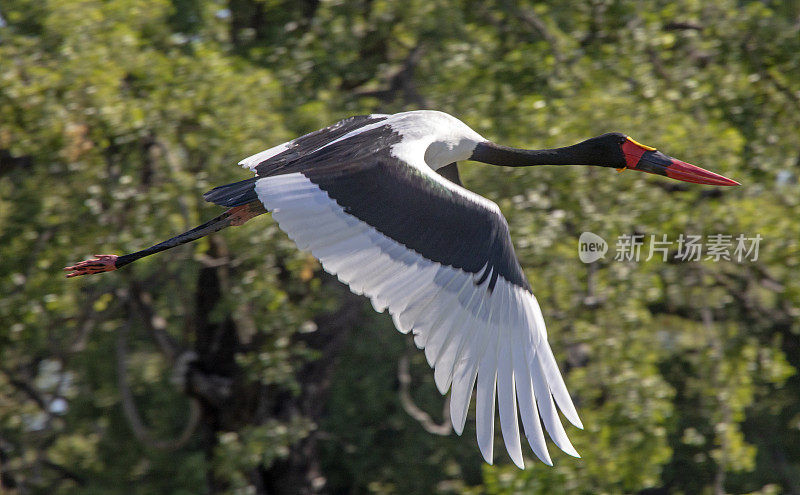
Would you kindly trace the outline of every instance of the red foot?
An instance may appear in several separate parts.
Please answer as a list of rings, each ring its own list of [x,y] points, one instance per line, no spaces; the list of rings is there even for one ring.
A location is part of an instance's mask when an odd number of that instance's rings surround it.
[[[95,255],[95,258],[80,262],[72,266],[65,267],[63,270],[73,272],[66,275],[67,278],[77,277],[75,276],[94,274],[116,270],[116,261],[118,257],[117,255]]]

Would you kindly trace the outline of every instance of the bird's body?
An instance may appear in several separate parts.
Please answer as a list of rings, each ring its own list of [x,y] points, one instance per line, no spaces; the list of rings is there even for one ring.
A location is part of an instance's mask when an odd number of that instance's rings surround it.
[[[518,412],[529,444],[541,461],[551,464],[541,424],[560,449],[577,457],[559,420],[557,407],[574,426],[582,427],[548,342],[542,313],[514,253],[507,223],[496,204],[460,186],[454,163],[469,158],[493,164],[517,166],[567,163],[631,168],[707,184],[731,185],[735,182],[671,158],[619,134],[607,134],[570,147],[551,150],[519,150],[492,144],[453,116],[437,111],[415,111],[389,115],[377,114],[353,117],[246,158],[239,163],[256,174],[253,178],[214,189],[206,194],[206,200],[233,208],[216,219],[171,240],[135,254],[87,261],[73,267],[73,276],[114,269],[139,258],[194,239],[268,211],[299,248],[311,252],[327,271],[349,285],[353,292],[368,296],[377,311],[388,310],[399,332],[413,332],[415,344],[424,350],[440,392],[451,391],[450,414],[457,434],[463,430],[473,389],[477,386],[476,413],[478,444],[486,462],[492,462],[496,402],[505,445],[514,463],[523,467]]]

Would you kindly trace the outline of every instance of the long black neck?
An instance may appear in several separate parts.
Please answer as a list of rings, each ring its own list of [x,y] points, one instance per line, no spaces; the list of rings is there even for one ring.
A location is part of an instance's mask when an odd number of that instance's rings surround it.
[[[496,144],[489,141],[477,144],[470,159],[481,162],[495,165],[515,167],[520,167],[540,165],[602,165],[598,161],[598,157],[593,147],[582,142],[574,145],[560,148],[536,150],[529,150],[513,148]]]

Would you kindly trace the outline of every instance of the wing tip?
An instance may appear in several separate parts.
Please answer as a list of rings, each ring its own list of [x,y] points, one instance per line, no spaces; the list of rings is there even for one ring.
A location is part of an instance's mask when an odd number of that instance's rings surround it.
[[[460,411],[453,409],[458,406],[454,406],[453,394],[451,390],[450,401],[450,412],[451,424],[453,429],[459,437],[461,436],[465,426],[467,413],[466,410],[462,416]],[[468,408],[469,403],[467,403]]]
[[[538,438],[534,437],[533,440],[530,436],[526,435],[526,439],[527,439],[532,451],[533,451],[537,458],[545,464],[552,467],[553,463],[548,450],[543,436]]]
[[[441,377],[441,372],[438,376],[435,372],[434,376],[434,380],[437,388],[441,395],[445,396],[450,388],[450,381],[445,381],[445,377]]]
[[[493,439],[488,446],[483,446],[479,445],[480,450],[483,458],[485,462],[489,465],[494,465],[493,458]]]
[[[569,407],[563,407],[551,390],[551,395],[562,414],[569,422],[571,424],[580,430],[584,430],[585,428],[578,414],[577,410],[571,400],[571,397],[569,400]]]
[[[557,446],[564,452],[569,455],[576,458],[580,458],[579,454],[575,448],[571,443],[568,438],[565,437],[562,442],[557,442]]]
[[[382,313],[387,309],[387,305],[383,304],[383,302],[378,300],[376,297],[373,297],[369,299],[374,310],[378,313]]]
[[[393,324],[398,331],[403,334],[407,334],[411,331],[411,327],[403,324],[403,323],[400,319],[400,312],[392,312],[390,308],[391,317]]]

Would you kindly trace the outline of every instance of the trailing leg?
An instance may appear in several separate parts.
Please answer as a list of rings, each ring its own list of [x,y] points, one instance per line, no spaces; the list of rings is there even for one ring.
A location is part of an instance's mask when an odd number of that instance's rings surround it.
[[[120,256],[114,255],[95,255],[95,258],[78,263],[64,268],[65,271],[70,271],[66,278],[112,271],[139,259],[195,240],[228,227],[241,225],[253,218],[267,212],[260,200],[249,203],[231,208],[217,217],[203,224],[170,239],[140,251]]]

